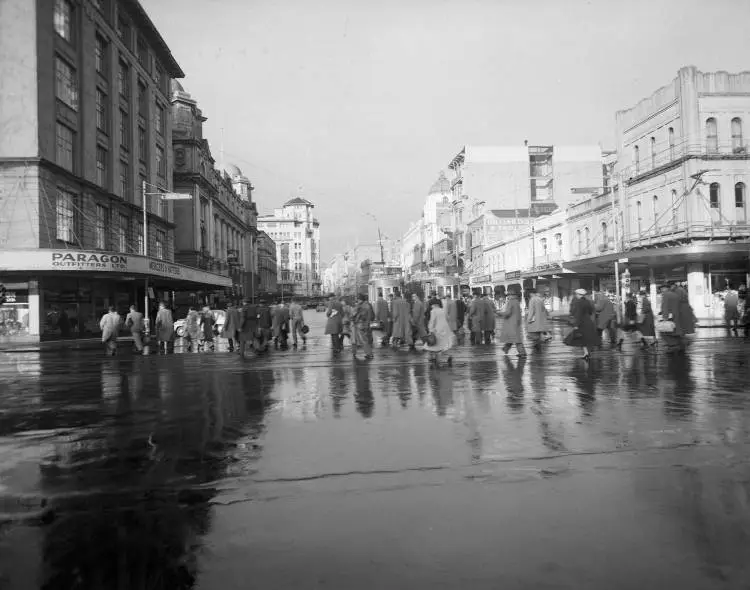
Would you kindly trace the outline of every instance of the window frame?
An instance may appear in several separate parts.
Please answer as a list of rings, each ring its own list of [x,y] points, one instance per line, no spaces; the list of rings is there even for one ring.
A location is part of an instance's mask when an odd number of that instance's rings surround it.
[[[95,207],[94,238],[95,242],[94,245],[95,249],[103,250],[107,250],[107,237],[108,217],[108,213],[109,209],[103,204],[97,203]]]
[[[78,111],[78,85],[77,72],[74,66],[57,53],[55,56],[55,94],[56,98],[73,110]]]
[[[78,195],[71,191],[62,187],[58,186],[56,196],[56,239],[62,242],[72,244],[76,243],[77,239],[76,233],[77,219],[76,211]],[[66,198],[61,200],[61,196]],[[63,217],[60,213],[64,213]]]
[[[76,138],[76,134],[75,130],[59,121],[56,121],[56,125],[55,129],[56,133],[55,152],[56,163],[63,168],[71,172],[75,172],[75,155],[76,151],[75,146]],[[69,159],[69,167],[63,160],[61,147],[63,147],[61,143],[64,139],[68,139],[69,148],[69,158],[64,158],[66,161]],[[63,130],[69,134],[68,138],[64,138],[60,135]]]
[[[104,77],[107,77],[109,70],[109,40],[98,31],[95,35],[95,66],[96,72]]]
[[[117,232],[118,240],[118,252],[127,253],[129,249],[129,241],[128,236],[130,225],[130,218],[127,214],[120,212],[118,216],[118,228]]]
[[[109,134],[109,98],[107,93],[97,86],[95,93],[96,129],[105,134]]]
[[[166,178],[166,150],[159,145],[155,145],[155,157],[156,169],[157,175],[161,178]]]
[[[730,122],[731,128],[731,137],[733,153],[738,153],[744,151],[743,136],[743,123],[741,117],[733,117]]]
[[[124,59],[118,59],[118,87],[117,89],[120,96],[128,100],[130,99],[131,92],[130,77],[130,66]]]
[[[717,182],[712,182],[709,186],[709,209],[720,209],[721,189],[721,185]]]
[[[740,182],[735,183],[734,187],[735,201],[735,208],[740,208],[744,209],[746,205],[746,186],[744,182],[740,181]]]
[[[67,42],[73,44],[75,40],[74,36],[75,32],[74,21],[75,23],[75,15],[73,3],[69,0],[55,0],[53,12],[53,27],[58,36]],[[63,7],[67,7],[67,15],[62,14],[59,10]],[[67,22],[59,20],[67,17]],[[64,31],[67,24],[67,32]]]
[[[714,154],[719,152],[719,139],[717,119],[714,117],[708,117],[705,122],[705,130],[706,152]],[[713,134],[709,133],[713,130]]]
[[[105,147],[101,145],[96,145],[96,179],[99,186],[103,188],[107,188],[108,180],[108,162],[109,150]],[[103,158],[99,157],[103,154]]]
[[[130,127],[131,127],[129,113],[124,109],[120,107],[119,130],[119,147],[127,152],[129,152],[131,148]]]
[[[130,166],[128,161],[122,158],[120,160],[119,189],[121,196],[124,200],[129,200],[131,191],[130,182]]]

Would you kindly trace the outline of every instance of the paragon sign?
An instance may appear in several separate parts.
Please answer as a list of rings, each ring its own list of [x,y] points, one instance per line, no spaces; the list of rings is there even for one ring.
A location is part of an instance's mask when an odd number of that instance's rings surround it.
[[[53,251],[51,254],[51,263],[54,268],[73,270],[119,271],[128,271],[128,262],[127,257],[119,255],[99,254],[95,253],[77,252]]]

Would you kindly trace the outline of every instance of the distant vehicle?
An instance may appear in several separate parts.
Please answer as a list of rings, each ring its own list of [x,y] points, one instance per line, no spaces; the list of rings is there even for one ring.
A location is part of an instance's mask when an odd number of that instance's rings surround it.
[[[327,306],[323,304],[319,304],[316,308],[316,312],[325,312],[327,308]]]
[[[225,310],[210,310],[213,316],[215,324],[214,325],[214,333],[220,336],[223,332],[226,317]],[[185,318],[174,321],[174,332],[177,337],[182,338],[186,336],[186,318]]]

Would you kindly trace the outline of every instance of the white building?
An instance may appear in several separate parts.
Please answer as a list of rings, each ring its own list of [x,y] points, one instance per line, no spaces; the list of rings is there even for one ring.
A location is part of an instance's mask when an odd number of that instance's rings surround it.
[[[278,284],[283,293],[304,296],[318,296],[321,291],[322,280],[320,266],[320,229],[319,222],[313,215],[314,204],[304,199],[297,197],[286,202],[281,208],[275,209],[273,215],[260,216],[257,221],[258,229],[267,233],[276,242],[277,252]]]

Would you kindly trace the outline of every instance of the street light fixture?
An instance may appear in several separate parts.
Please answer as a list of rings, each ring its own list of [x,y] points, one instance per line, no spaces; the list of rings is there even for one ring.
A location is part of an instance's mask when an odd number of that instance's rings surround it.
[[[157,192],[147,193],[147,185],[159,189],[158,185],[152,185],[143,180],[141,190],[142,194],[143,222],[143,257],[148,258],[148,232],[147,199],[148,196],[156,196],[164,200],[170,201],[185,200],[192,200],[192,195],[181,193],[167,192],[160,190]],[[148,307],[149,295],[148,297],[149,283],[147,276],[144,283],[144,312],[146,333],[150,334],[150,320]]]

